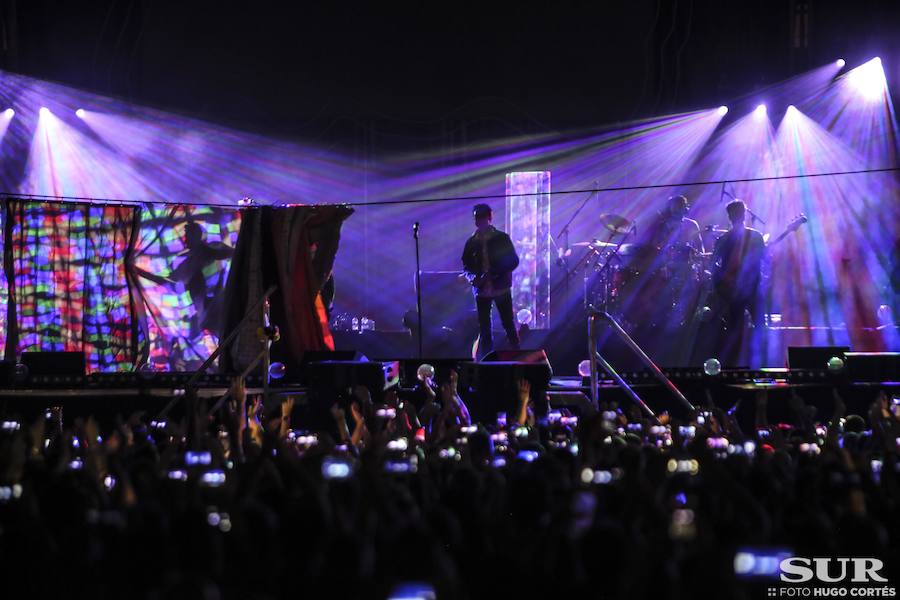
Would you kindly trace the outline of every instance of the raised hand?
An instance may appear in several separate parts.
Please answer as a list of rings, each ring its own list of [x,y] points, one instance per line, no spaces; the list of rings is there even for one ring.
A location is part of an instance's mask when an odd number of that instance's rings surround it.
[[[451,369],[449,379],[449,383],[451,387],[453,395],[458,397],[458,381],[459,377],[457,372],[455,369]]]
[[[420,386],[424,391],[426,398],[426,403],[433,403],[436,399],[436,395],[433,380],[429,377],[420,383]]]
[[[354,421],[357,425],[364,423],[364,417],[361,409],[359,404],[354,401],[351,405],[351,411],[352,417]]]
[[[282,400],[281,407],[281,413],[280,434],[281,438],[286,436],[290,427],[290,421],[295,402],[294,396],[288,396]]]
[[[530,398],[531,385],[529,380],[525,379],[520,379],[517,383],[518,397],[520,404],[525,403],[526,405]]]
[[[262,403],[259,397],[255,397],[249,411],[248,418],[248,426],[252,438],[257,444],[262,445],[263,441],[263,432],[259,417],[262,410]]]
[[[528,380],[523,378],[517,382],[518,400],[518,407],[516,421],[517,425],[525,425],[528,421],[529,405],[530,399],[531,385]]]

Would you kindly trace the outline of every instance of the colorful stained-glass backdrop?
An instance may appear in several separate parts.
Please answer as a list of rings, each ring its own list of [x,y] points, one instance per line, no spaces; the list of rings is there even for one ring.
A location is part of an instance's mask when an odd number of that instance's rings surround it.
[[[231,258],[240,227],[240,211],[200,206],[148,204],[142,207],[139,234],[134,251],[135,286],[140,297],[139,310],[143,311],[138,321],[142,325],[141,336],[144,341],[142,362],[147,361],[152,368],[159,370],[188,370],[197,366],[213,351],[218,342],[221,295],[227,279]]]
[[[132,328],[132,307],[125,267],[136,212],[132,207],[9,200],[6,207],[5,235],[8,252],[5,268],[11,304],[6,331],[6,355],[32,351],[83,351],[92,370],[112,371],[125,369],[134,362],[136,346]]]
[[[89,371],[123,371],[145,364],[157,370],[188,370],[200,364],[218,343],[220,293],[224,288],[240,222],[239,211],[208,207],[161,205],[125,206],[60,202],[43,202],[9,199],[2,210],[4,255],[0,299],[0,325],[6,357],[29,351],[84,351]]]

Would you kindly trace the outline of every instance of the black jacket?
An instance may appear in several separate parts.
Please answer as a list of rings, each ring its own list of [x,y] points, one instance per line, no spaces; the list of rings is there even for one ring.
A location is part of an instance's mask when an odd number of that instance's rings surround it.
[[[490,276],[493,286],[497,289],[511,288],[512,280],[512,272],[518,267],[519,259],[514,246],[508,234],[491,227],[493,234],[489,239],[487,243],[488,256],[490,265]],[[480,274],[482,270],[482,243],[476,232],[467,241],[462,256],[462,262],[465,271],[472,274]]]

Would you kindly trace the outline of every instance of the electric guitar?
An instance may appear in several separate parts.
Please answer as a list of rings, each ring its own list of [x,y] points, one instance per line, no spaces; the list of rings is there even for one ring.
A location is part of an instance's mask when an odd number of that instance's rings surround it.
[[[463,270],[462,274],[467,280],[472,287],[476,290],[481,290],[487,282],[489,278],[490,274],[488,273],[471,273]]]
[[[721,297],[729,301],[734,298],[736,288],[736,284],[725,270],[723,265],[713,265],[713,282],[716,293]],[[801,213],[786,226],[785,230],[774,239],[766,244],[766,249],[771,249],[786,238],[790,234],[796,231],[809,220],[805,214]],[[763,281],[768,280],[768,273],[769,269],[764,256],[763,262],[760,266],[761,270],[760,276]]]
[[[767,243],[767,248],[770,249],[780,242],[791,233],[796,231],[804,224],[808,222],[808,218],[805,214],[801,213],[792,220],[781,234],[772,241]]]

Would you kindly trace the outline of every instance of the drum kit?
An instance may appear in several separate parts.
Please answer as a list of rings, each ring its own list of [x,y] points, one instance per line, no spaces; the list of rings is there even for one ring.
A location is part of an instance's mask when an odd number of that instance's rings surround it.
[[[634,222],[615,214],[603,214],[598,218],[607,238],[574,243],[573,247],[586,248],[587,252],[581,263],[584,269],[584,307],[605,311],[631,325],[664,325],[683,326],[703,311],[699,310],[710,294],[711,288],[710,266],[711,254],[700,252],[688,244],[672,244],[663,249],[647,243],[626,243],[626,238],[637,231]]]

